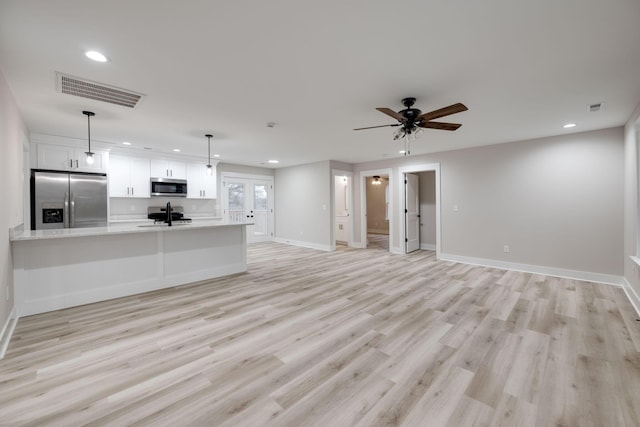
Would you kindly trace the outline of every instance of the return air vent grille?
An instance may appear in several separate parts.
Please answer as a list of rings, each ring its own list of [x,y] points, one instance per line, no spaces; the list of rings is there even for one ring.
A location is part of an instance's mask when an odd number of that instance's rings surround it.
[[[67,75],[61,73],[57,73],[57,88],[59,92],[114,104],[132,108],[134,108],[141,99],[143,95],[138,93],[100,83],[95,82]]]

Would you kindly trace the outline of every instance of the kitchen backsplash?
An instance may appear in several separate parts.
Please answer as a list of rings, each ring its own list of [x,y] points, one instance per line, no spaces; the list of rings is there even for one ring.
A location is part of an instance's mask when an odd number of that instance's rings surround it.
[[[110,221],[147,219],[147,208],[150,206],[164,206],[168,202],[175,206],[182,206],[186,217],[192,218],[207,217],[216,217],[220,216],[220,212],[217,207],[216,200],[203,200],[180,198],[173,198],[156,197],[152,198],[109,198],[110,208]]]

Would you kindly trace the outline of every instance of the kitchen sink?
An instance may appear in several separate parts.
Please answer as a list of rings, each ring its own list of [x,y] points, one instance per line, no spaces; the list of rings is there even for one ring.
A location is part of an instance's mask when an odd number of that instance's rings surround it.
[[[136,227],[142,227],[146,228],[150,227],[161,228],[165,228],[170,226],[167,224],[142,224],[144,225],[139,225]],[[189,223],[175,223],[171,225],[173,226],[172,227],[178,226],[182,226],[189,225]]]

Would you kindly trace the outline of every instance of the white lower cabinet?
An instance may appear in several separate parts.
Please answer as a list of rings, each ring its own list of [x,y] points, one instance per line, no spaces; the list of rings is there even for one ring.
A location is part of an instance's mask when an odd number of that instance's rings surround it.
[[[119,155],[111,155],[108,174],[109,192],[109,197],[123,197],[146,198],[150,197],[150,160],[145,158],[123,156]]]
[[[187,166],[187,198],[194,199],[216,199],[216,166],[213,164],[211,176],[208,173],[205,163],[189,163]]]

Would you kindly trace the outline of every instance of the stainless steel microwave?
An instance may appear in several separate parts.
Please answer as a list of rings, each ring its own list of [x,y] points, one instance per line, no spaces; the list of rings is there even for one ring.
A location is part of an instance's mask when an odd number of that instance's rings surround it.
[[[183,179],[165,178],[151,178],[150,183],[150,190],[151,196],[172,197],[187,197],[187,181]]]

